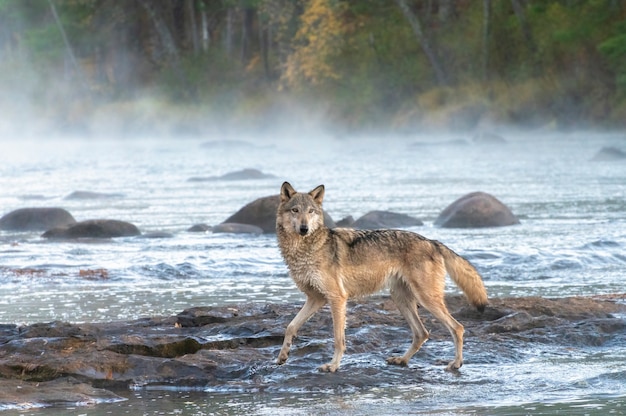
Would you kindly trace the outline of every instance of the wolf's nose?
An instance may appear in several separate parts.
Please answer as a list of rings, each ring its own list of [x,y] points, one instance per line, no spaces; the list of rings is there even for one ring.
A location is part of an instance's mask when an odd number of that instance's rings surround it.
[[[309,229],[307,225],[301,225],[299,230],[301,235],[305,235],[307,234]]]

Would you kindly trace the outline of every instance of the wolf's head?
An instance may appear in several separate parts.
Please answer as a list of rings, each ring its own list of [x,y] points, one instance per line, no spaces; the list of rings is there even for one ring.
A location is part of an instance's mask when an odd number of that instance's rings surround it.
[[[298,193],[288,182],[284,182],[281,188],[280,195],[280,202],[277,213],[277,228],[281,227],[288,233],[294,233],[303,236],[307,236],[323,226],[324,224],[322,205],[324,194],[324,185],[319,186],[307,193]]]

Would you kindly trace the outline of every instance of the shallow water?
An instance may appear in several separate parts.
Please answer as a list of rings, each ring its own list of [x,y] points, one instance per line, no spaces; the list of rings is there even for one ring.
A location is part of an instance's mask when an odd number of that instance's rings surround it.
[[[289,180],[298,190],[309,190],[323,182],[326,186],[325,208],[336,221],[348,215],[358,216],[378,208],[409,214],[423,220],[425,225],[411,230],[441,241],[472,261],[481,273],[491,297],[539,295],[547,297],[623,293],[626,258],[626,162],[590,162],[594,154],[604,146],[626,147],[625,134],[508,134],[506,145],[448,144],[453,137],[338,138],[321,135],[298,138],[235,137],[244,143],[223,143],[223,137],[196,139],[99,139],[7,137],[0,141],[0,214],[28,206],[62,206],[78,219],[111,218],[133,222],[145,233],[162,230],[173,234],[173,238],[125,238],[105,241],[59,242],[43,240],[38,233],[0,232],[0,323],[29,323],[56,320],[83,322],[118,320],[154,315],[172,315],[188,307],[250,302],[290,302],[304,299],[290,280],[272,235],[257,236],[185,232],[193,223],[217,224],[255,198],[277,193],[282,181]],[[148,414],[273,413],[277,409],[288,414],[345,413],[527,414],[552,413],[605,414],[626,412],[626,341],[617,346],[568,354],[546,348],[528,353],[528,362],[467,364],[458,380],[415,359],[415,367],[427,372],[420,379],[383,388],[362,386],[346,392],[236,392],[228,391],[140,390],[127,393],[128,401],[77,409],[75,414],[140,413]],[[463,194],[478,190],[491,193],[510,207],[522,222],[518,226],[484,229],[440,229],[431,225],[441,210]],[[190,177],[219,175],[245,168],[256,168],[277,178],[248,181],[189,182]],[[124,194],[120,197],[94,200],[65,200],[66,195],[78,190]]]

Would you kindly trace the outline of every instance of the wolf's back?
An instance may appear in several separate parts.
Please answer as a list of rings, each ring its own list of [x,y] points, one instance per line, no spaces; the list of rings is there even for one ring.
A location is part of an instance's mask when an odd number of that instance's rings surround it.
[[[488,301],[486,290],[480,275],[474,267],[465,259],[441,243],[441,251],[443,256],[446,269],[452,279],[461,289],[471,304],[475,306],[479,311],[483,312]]]

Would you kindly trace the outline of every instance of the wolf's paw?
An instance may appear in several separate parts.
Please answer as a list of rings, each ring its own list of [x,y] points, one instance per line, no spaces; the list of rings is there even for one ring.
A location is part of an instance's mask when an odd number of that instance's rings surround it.
[[[336,372],[339,367],[338,365],[332,363],[328,363],[319,367],[318,370],[321,372],[329,372],[333,373]]]
[[[408,364],[408,362],[401,357],[395,356],[393,356],[386,359],[387,363],[392,365],[407,366]]]
[[[280,353],[276,361],[277,364],[280,365],[284,364],[286,362],[288,358],[288,354],[284,353]]]
[[[456,360],[451,362],[447,365],[446,370],[452,372],[458,372],[458,370],[462,367],[463,363],[462,361],[458,362]]]

